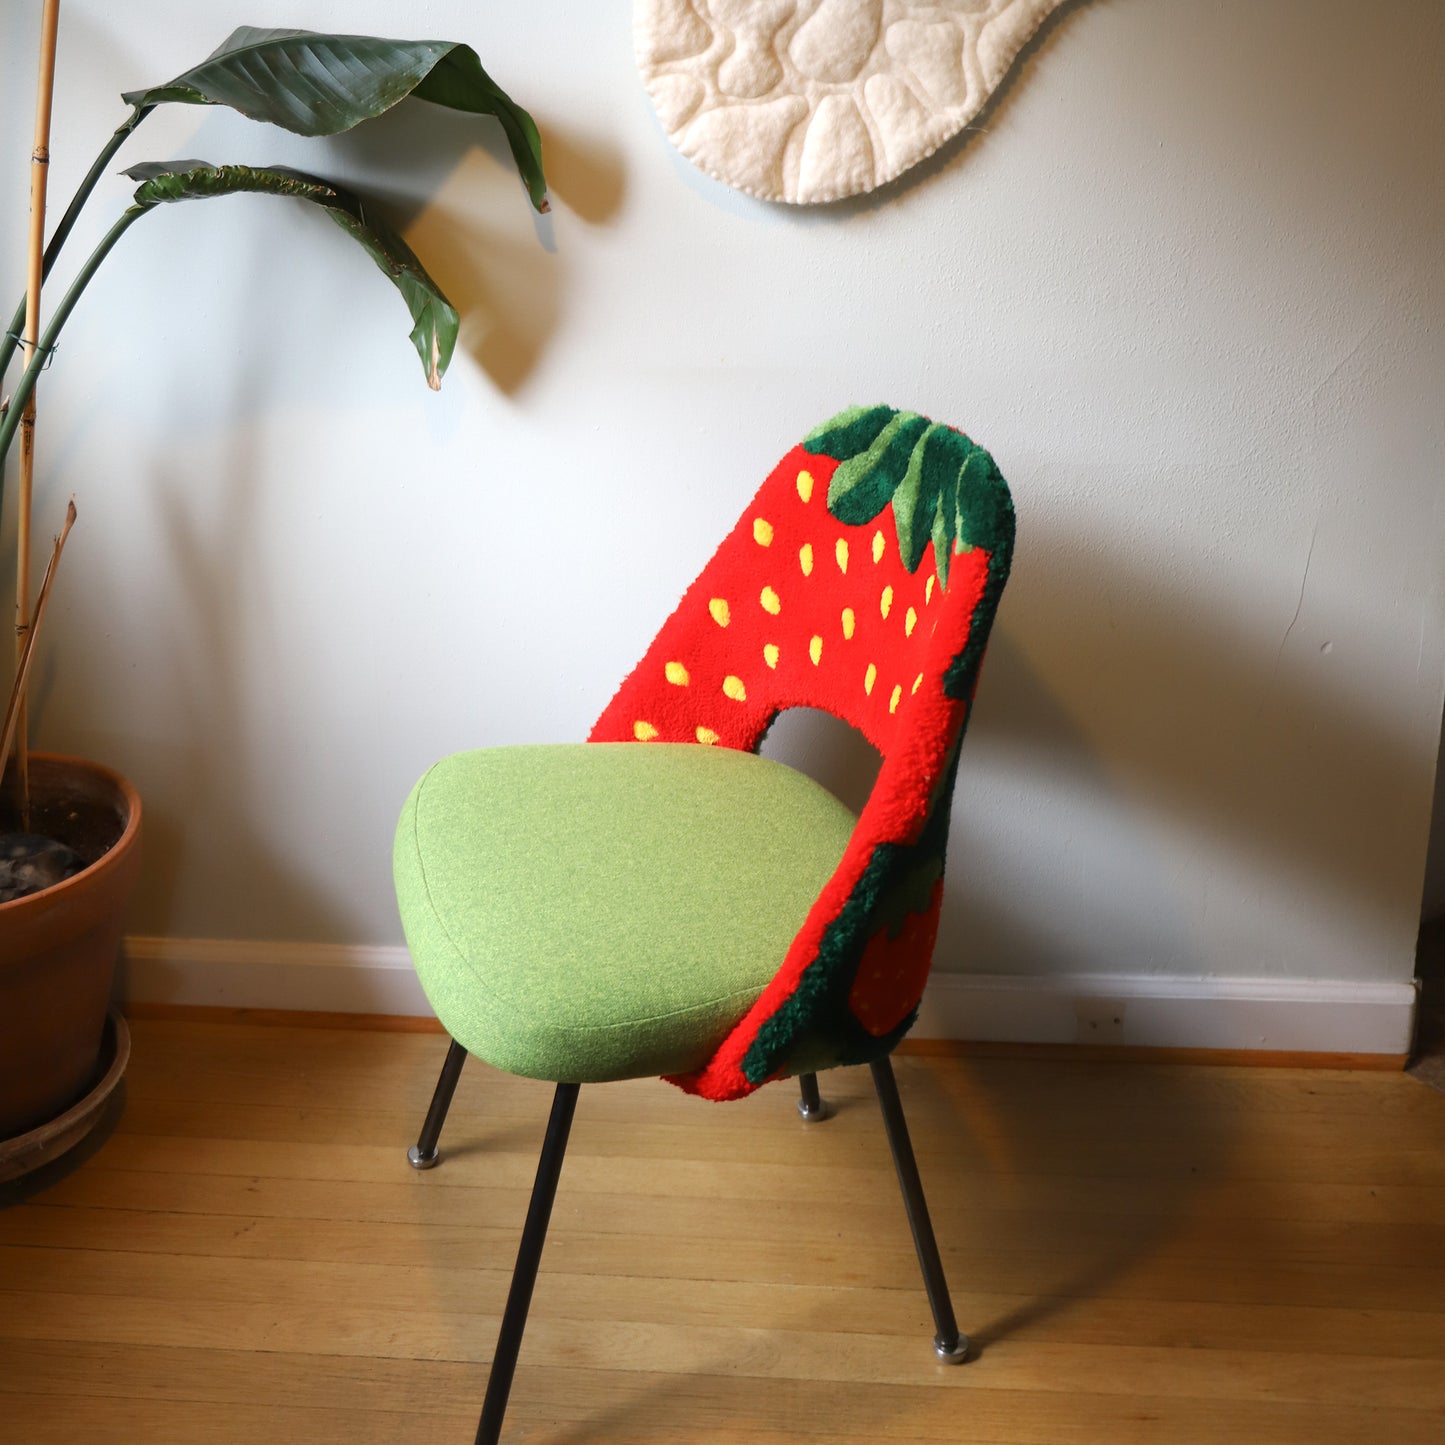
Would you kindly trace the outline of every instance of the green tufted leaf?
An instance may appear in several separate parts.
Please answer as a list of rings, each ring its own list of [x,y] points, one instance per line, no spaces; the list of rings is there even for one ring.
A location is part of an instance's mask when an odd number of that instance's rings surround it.
[[[944,480],[931,534],[935,553],[935,563],[940,585],[947,586],[953,543],[957,529],[959,474],[958,469],[952,469]]]
[[[927,912],[930,905],[933,888],[944,873],[945,862],[941,853],[920,849],[901,859],[889,887],[879,895],[874,921],[886,929],[890,937],[896,937],[905,925],[909,915]]]
[[[888,422],[867,450],[842,463],[835,472],[829,486],[828,507],[833,516],[848,525],[860,525],[872,520],[888,505],[907,472],[916,442],[930,425],[927,419],[913,413],[899,412]]]
[[[898,414],[896,409],[886,406],[854,406],[838,414],[817,428],[804,439],[803,446],[813,454],[827,456],[840,461],[854,457],[868,448],[887,424]]]
[[[916,571],[928,544],[944,483],[957,470],[953,444],[958,435],[945,426],[936,424],[929,427],[914,448],[907,471],[893,498],[895,522],[902,558],[909,572]]]
[[[1014,518],[1006,487],[992,457],[960,432],[917,415],[884,406],[853,407],[833,417],[809,435],[802,444],[812,453],[840,461],[830,481],[827,500],[830,513],[846,525],[865,525],[892,503],[901,557],[908,571],[916,572],[929,543],[933,543],[939,581],[946,586],[955,542],[963,551],[978,546],[992,553],[1011,550]]]
[[[970,453],[960,478],[958,532],[972,546],[982,547],[991,553],[996,552],[1001,541],[1011,540],[1013,533],[1013,512],[1002,477],[993,459],[986,451],[975,447]]]

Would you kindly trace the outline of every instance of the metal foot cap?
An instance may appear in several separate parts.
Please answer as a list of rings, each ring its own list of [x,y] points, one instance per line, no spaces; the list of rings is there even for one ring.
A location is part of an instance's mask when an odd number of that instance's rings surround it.
[[[439,1151],[434,1146],[428,1153],[423,1153],[418,1145],[412,1145],[407,1152],[407,1159],[412,1168],[418,1170],[425,1170],[434,1167],[439,1161]]]
[[[804,1122],[810,1123],[821,1122],[833,1116],[833,1106],[825,1099],[820,1099],[816,1106],[810,1106],[806,1101],[799,1099],[797,1106],[798,1111]]]
[[[933,1343],[934,1351],[940,1362],[948,1364],[961,1364],[966,1360],[969,1348],[969,1341],[964,1335],[958,1335],[951,1347],[941,1336],[935,1336]]]

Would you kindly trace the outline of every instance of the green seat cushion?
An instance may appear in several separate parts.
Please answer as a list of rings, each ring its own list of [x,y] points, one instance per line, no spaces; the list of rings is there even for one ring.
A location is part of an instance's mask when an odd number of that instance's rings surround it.
[[[746,752],[699,745],[623,743],[495,748],[455,755],[438,763],[416,784],[399,822],[394,858],[399,908],[417,972],[439,1019],[470,1052],[511,1073],[557,1081],[586,1082],[698,1069],[766,987],[843,852],[857,819],[839,800],[801,773]]]

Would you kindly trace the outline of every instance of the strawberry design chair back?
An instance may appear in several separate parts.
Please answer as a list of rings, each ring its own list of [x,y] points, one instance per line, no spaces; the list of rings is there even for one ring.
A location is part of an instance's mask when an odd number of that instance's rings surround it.
[[[414,788],[398,828],[394,865],[402,920],[422,986],[453,1040],[411,1163],[429,1168],[465,1056],[557,1085],[548,1133],[476,1439],[497,1440],[580,1084],[654,1074],[707,1099],[734,1100],[779,1077],[800,1076],[804,1118],[826,1117],[814,1076],[835,1064],[871,1064],[935,1319],[938,1357],[964,1358],[888,1058],[915,1018],[934,950],[954,776],[988,634],[1010,566],[1015,521],[1008,491],[991,457],[957,430],[882,406],[852,408],[816,429],[781,460],[582,744],[484,749],[442,760]],[[755,753],[774,718],[797,705],[826,710],[859,729],[883,759],[861,817],[802,775]]]

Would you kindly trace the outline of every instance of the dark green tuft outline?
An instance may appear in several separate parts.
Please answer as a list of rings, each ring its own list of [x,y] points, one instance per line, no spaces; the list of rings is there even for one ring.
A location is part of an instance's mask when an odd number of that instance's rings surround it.
[[[802,446],[812,453],[839,461],[829,485],[827,502],[830,513],[846,525],[865,525],[892,503],[902,562],[910,573],[917,571],[930,540],[933,544],[939,582],[946,588],[955,541],[967,549],[981,547],[1006,568],[1013,535],[1013,509],[1006,484],[992,457],[964,434],[913,413],[884,406],[851,407],[809,433]]]

